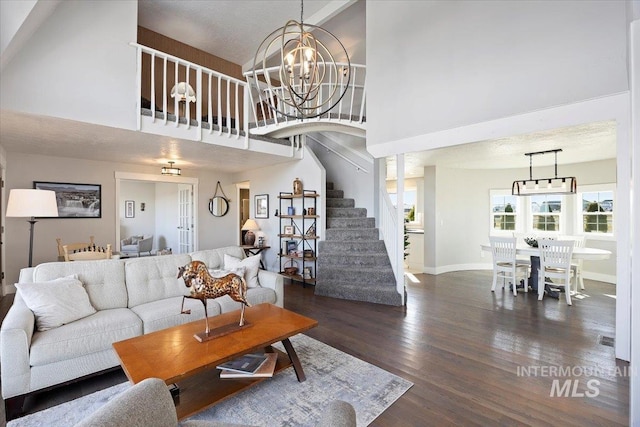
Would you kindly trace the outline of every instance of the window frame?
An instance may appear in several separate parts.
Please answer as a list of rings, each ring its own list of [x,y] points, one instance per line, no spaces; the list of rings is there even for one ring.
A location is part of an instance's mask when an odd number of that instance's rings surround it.
[[[567,218],[567,213],[568,207],[567,200],[567,196],[555,194],[537,194],[534,196],[560,197],[561,209],[559,214],[553,213],[549,213],[545,216],[557,215],[559,218],[558,230],[553,231],[534,229],[533,226],[533,219],[535,215],[539,215],[539,212],[535,212],[531,209],[532,199],[532,195],[525,196],[527,200],[527,205],[526,209],[527,213],[527,220],[525,229],[527,233],[538,236],[554,236],[563,234],[567,234],[568,225]]]
[[[511,189],[490,189],[489,194],[489,228],[490,232],[489,235],[494,236],[511,236],[515,233],[521,233],[524,222],[524,215],[521,198],[523,197],[514,196],[516,205],[514,214],[515,218],[515,230],[503,230],[494,228],[494,219],[496,215],[505,214],[501,212],[493,212],[493,198],[503,196],[512,196]]]
[[[601,184],[579,185],[575,205],[575,223],[574,228],[576,232],[576,235],[584,236],[588,239],[593,240],[615,240],[616,238],[615,216],[616,202],[616,183],[605,183]],[[604,192],[611,192],[612,194],[613,208],[610,214],[614,225],[613,228],[613,233],[585,232],[583,226],[583,220],[584,214],[582,210],[583,193],[602,193]]]

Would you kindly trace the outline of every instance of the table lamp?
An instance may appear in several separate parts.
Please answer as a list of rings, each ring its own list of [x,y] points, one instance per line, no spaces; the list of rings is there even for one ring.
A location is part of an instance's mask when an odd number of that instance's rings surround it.
[[[253,246],[255,242],[256,237],[253,230],[260,230],[258,224],[252,219],[248,219],[243,226],[241,230],[246,231],[244,238],[244,244],[248,246]]]
[[[7,206],[6,217],[29,217],[30,229],[30,239],[28,267],[32,267],[33,249],[33,240],[34,226],[36,222],[35,217],[58,217],[58,211],[55,192],[48,190],[26,189],[12,189],[10,192]]]

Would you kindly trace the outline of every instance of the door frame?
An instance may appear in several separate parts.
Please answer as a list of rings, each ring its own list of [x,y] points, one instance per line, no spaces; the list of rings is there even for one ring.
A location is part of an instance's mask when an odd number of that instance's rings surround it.
[[[115,171],[115,201],[114,205],[115,229],[116,234],[115,239],[116,250],[120,252],[120,217],[119,212],[120,190],[121,181],[125,180],[130,181],[137,181],[159,183],[188,184],[193,186],[192,209],[194,224],[194,228],[193,233],[194,237],[193,244],[193,250],[197,251],[199,247],[198,240],[198,200],[199,188],[198,190],[199,178],[181,177],[167,176],[151,174],[123,172]]]

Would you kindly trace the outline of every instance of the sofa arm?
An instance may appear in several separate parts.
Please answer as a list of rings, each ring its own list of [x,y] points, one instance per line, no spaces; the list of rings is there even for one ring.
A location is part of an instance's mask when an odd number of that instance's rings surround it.
[[[78,423],[75,427],[100,427],[123,426],[136,426],[175,427],[178,422],[174,403],[168,388],[162,380],[157,378],[148,378],[132,386],[102,406],[87,418]]]
[[[263,287],[274,289],[276,293],[277,297],[275,305],[280,307],[284,307],[284,278],[280,274],[273,272],[265,270],[258,270],[258,280],[259,284]]]
[[[30,366],[29,361],[30,347],[35,325],[35,317],[33,313],[17,295],[13,305],[9,310],[0,328],[0,375],[2,379],[2,395],[5,399],[30,392]]]
[[[336,400],[331,402],[323,412],[320,422],[315,426],[320,427],[356,427],[356,415],[355,410],[351,404],[344,401]]]

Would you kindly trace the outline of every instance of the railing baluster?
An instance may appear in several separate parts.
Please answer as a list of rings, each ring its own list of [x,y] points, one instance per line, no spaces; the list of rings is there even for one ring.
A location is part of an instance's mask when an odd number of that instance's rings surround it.
[[[217,86],[218,90],[217,99],[218,105],[217,122],[219,129],[217,134],[222,135],[222,122],[221,97],[221,78],[222,77],[218,76],[218,84]]]
[[[209,93],[208,100],[208,117],[207,115],[209,126],[209,134],[213,134],[213,106],[212,108],[213,103],[212,80],[212,74],[208,73],[209,78],[208,81],[208,89]]]
[[[187,130],[190,129],[190,103],[189,96],[190,78],[189,74],[190,68],[190,64],[188,63],[185,65],[186,69],[186,77],[185,94],[184,92],[185,100],[184,102],[185,106],[185,110],[186,126]],[[177,90],[176,93],[177,96]]]
[[[352,121],[353,109],[355,94],[355,84],[357,76],[357,68],[353,67],[349,68],[349,73],[353,72],[353,73],[351,77],[351,97],[349,113],[349,119],[350,123]]]
[[[155,122],[155,114],[156,116],[155,107],[155,53],[152,53],[151,56],[151,79],[150,77],[151,83],[151,96],[150,105],[152,112],[152,121]]]
[[[142,50],[139,46],[137,49],[137,80],[136,87],[138,96],[136,101],[137,105],[137,130],[141,130],[141,124],[142,119],[141,114],[141,109],[142,87],[142,54],[143,54]]]
[[[239,107],[238,86],[237,82],[235,85],[235,123],[234,130],[235,128],[237,134],[237,138],[235,139],[239,139],[240,135],[239,122],[240,122]]]
[[[163,106],[164,124],[166,125],[168,117],[167,106],[167,81],[168,77],[167,72],[167,59],[165,56],[163,59]]]
[[[230,117],[231,113],[230,100],[231,99],[230,92],[230,80],[226,79],[226,88],[227,112],[226,123],[228,131],[227,132],[228,136],[232,135],[231,134]]]
[[[176,119],[175,124],[177,128],[179,124],[179,117],[178,100],[177,93],[173,92],[175,93],[173,94],[174,102],[174,114]],[[176,92],[177,92],[178,77],[178,72],[179,62],[175,61],[175,67],[174,65],[175,73],[175,77],[174,86],[172,87],[176,88]]]

